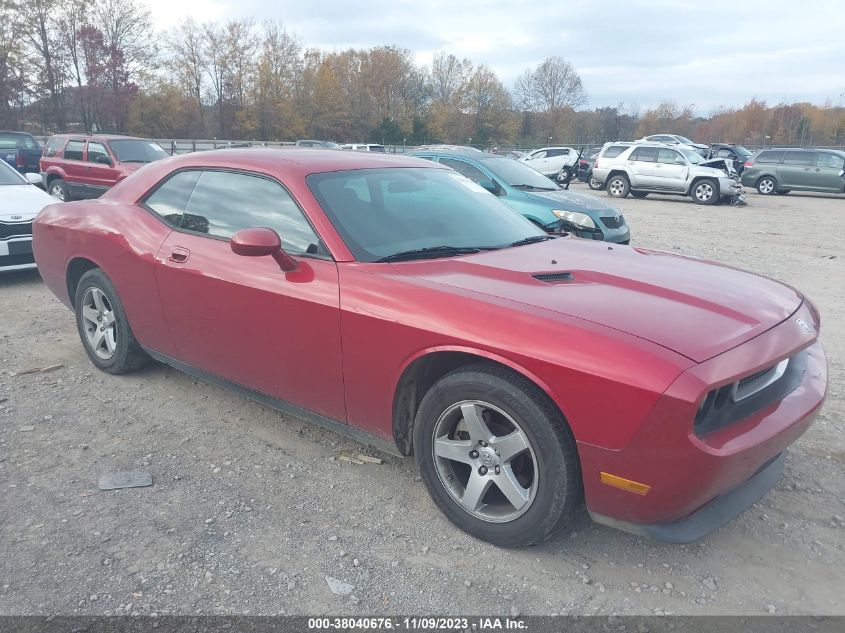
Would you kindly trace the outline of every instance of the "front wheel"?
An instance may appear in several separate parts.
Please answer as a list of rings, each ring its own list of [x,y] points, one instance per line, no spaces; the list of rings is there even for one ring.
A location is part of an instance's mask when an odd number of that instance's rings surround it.
[[[535,386],[523,377],[493,365],[477,364],[453,371],[434,384],[424,397],[415,420],[414,449],[421,475],[436,505],[457,527],[478,538],[503,547],[527,546],[541,542],[564,527],[576,514],[583,496],[579,461],[573,436],[561,414]]]
[[[693,200],[698,203],[704,205],[712,205],[717,203],[720,199],[719,186],[715,180],[711,179],[702,179],[693,186],[691,193]]]
[[[122,374],[141,368],[150,359],[137,342],[130,327],[123,307],[116,290],[108,276],[100,269],[92,269],[83,275],[76,289],[74,302],[78,331],[86,352],[93,364],[103,371],[113,374]]]
[[[619,198],[623,198],[627,196],[630,190],[630,184],[627,177],[624,175],[615,175],[608,180],[606,187],[607,193],[612,197]]]
[[[588,183],[589,188],[592,190],[600,190],[604,188],[604,183],[590,176]]]
[[[67,186],[64,180],[59,178],[56,178],[51,181],[48,187],[47,192],[52,196],[61,201],[70,201],[70,198]]]

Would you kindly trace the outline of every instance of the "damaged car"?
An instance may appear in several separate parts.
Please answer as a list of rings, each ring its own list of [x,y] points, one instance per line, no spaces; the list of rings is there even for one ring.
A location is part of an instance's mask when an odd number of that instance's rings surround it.
[[[642,199],[651,193],[690,196],[697,204],[712,205],[721,201],[737,204],[745,202],[745,194],[731,158],[705,159],[698,153],[689,149],[670,147],[663,144],[652,144],[638,143],[628,148],[609,162],[602,161],[602,172],[607,192],[611,197],[623,198],[629,195]]]

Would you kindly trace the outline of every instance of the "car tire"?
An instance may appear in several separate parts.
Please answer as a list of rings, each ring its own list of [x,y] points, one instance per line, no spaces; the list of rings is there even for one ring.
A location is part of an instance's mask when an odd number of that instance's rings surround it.
[[[641,199],[647,197],[649,192],[632,191],[631,190],[631,195],[635,198]]]
[[[588,185],[591,190],[599,190],[603,189],[605,185],[600,181],[594,178],[590,177],[588,181]]]
[[[757,180],[756,187],[759,194],[766,195],[772,195],[778,193],[778,183],[775,177],[769,176],[764,176]]]
[[[51,180],[47,188],[47,193],[61,201],[66,202],[71,200],[66,182],[62,179],[56,178]]]
[[[720,198],[719,185],[716,180],[708,178],[704,178],[695,182],[691,189],[690,194],[694,202],[704,205],[712,205],[717,204]]]
[[[624,198],[630,193],[630,183],[626,175],[617,174],[609,179],[606,184],[606,191],[611,197],[618,198]]]
[[[415,419],[414,450],[421,475],[436,505],[457,527],[475,537],[502,547],[517,547],[533,545],[546,539],[565,527],[577,513],[582,504],[583,494],[579,459],[574,438],[561,413],[537,387],[523,377],[504,368],[489,364],[475,364],[454,370],[436,382],[424,396]]]
[[[559,184],[564,184],[572,179],[572,172],[571,167],[567,166],[563,166],[559,171],[555,177],[555,181]]]
[[[117,292],[108,276],[100,269],[91,269],[82,276],[76,288],[74,304],[78,331],[86,352],[93,364],[103,371],[112,374],[123,374],[139,369],[149,362],[149,357],[136,340]]]
[[[778,190],[776,193],[779,195],[785,195],[789,194],[791,190],[787,190],[783,189],[785,190]]]

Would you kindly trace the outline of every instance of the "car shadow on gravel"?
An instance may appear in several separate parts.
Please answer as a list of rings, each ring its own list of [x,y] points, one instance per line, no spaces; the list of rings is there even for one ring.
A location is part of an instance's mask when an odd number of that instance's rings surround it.
[[[26,269],[28,270],[8,271],[0,271],[0,287],[6,288],[10,288],[35,282],[41,281],[40,275],[37,269]]]

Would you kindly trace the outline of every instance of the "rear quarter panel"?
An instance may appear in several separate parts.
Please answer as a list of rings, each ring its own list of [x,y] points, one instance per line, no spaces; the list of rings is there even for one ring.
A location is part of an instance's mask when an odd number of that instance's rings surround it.
[[[73,297],[69,296],[67,280],[69,264],[78,257],[91,261],[109,276],[116,288],[134,333],[141,345],[168,354],[172,354],[172,345],[166,330],[160,305],[154,271],[154,256],[171,231],[165,224],[140,207],[101,200],[52,204],[41,211],[33,225],[33,248],[38,267],[45,282],[54,294],[68,306],[72,306]]]

